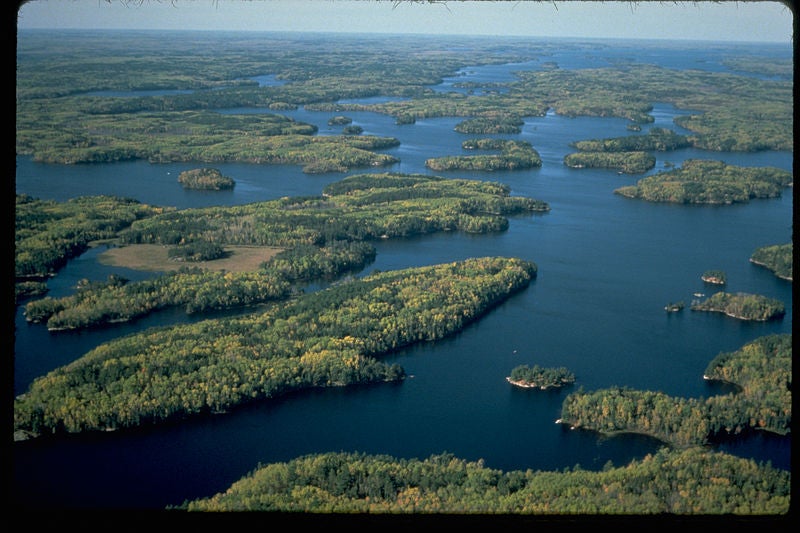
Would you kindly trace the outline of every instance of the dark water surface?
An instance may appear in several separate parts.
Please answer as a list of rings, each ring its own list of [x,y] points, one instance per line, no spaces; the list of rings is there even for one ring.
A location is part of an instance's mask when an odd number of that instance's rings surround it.
[[[705,397],[727,391],[702,379],[704,368],[720,352],[733,351],[762,335],[792,332],[792,284],[748,262],[756,247],[791,242],[793,199],[791,188],[780,198],[722,207],[665,205],[621,198],[612,191],[642,178],[609,171],[567,169],[562,163],[574,140],[630,135],[622,119],[566,118],[552,114],[527,120],[519,138],[530,141],[544,159],[542,168],[529,171],[443,174],[507,183],[514,193],[548,201],[552,212],[513,219],[507,232],[489,235],[446,234],[377,243],[377,259],[361,274],[489,255],[516,256],[536,262],[540,273],[531,286],[458,334],[437,342],[418,345],[387,356],[414,377],[398,384],[312,391],[173,426],[14,444],[15,498],[24,507],[79,509],[116,508],[160,508],[220,492],[261,463],[285,461],[306,453],[344,450],[422,458],[447,451],[498,469],[554,470],[577,465],[600,470],[608,460],[618,466],[657,450],[660,443],[642,436],[601,437],[555,424],[568,390],[544,392],[512,388],[504,379],[517,364],[569,367],[586,390],[621,385],[686,397]],[[17,157],[16,192],[59,201],[80,195],[113,194],[180,208],[240,204],[289,196],[319,194],[326,184],[340,180],[345,174],[306,175],[298,167],[223,164],[216,167],[237,181],[234,190],[217,192],[186,191],[177,182],[178,173],[195,165],[132,163],[66,166],[42,165]],[[510,81],[514,71],[555,60],[564,69],[624,61],[658,62],[670,67],[724,70],[719,59],[735,51],[734,46],[612,45],[587,52],[586,46],[564,44],[524,64],[465,68],[455,81]],[[152,326],[196,320],[178,310],[164,311],[132,323],[82,332],[48,333],[43,326],[26,323],[18,306],[15,327],[15,394],[23,392],[34,378],[75,359],[102,342]],[[362,112],[346,114],[368,134],[398,137],[401,146],[386,151],[401,159],[390,171],[426,172],[425,158],[461,153],[462,136],[452,129],[463,118],[428,119],[400,127],[388,116]],[[727,291],[757,293],[782,300],[788,311],[782,320],[750,324],[716,314],[690,312],[667,314],[663,308],[667,301],[691,301],[694,292],[713,293],[699,278],[709,268],[727,272]],[[93,249],[70,263],[49,282],[51,296],[70,294],[79,278],[104,279],[113,271],[135,280],[152,274],[104,266],[96,259],[103,249]],[[791,438],[761,434],[719,445],[720,449],[790,469]],[[720,154],[691,149],[657,154],[659,171],[667,161],[676,165],[689,158],[721,159],[735,165],[792,168],[792,153]],[[689,112],[655,101],[653,127],[673,127],[672,118]],[[330,114],[299,110],[285,114],[317,125],[325,135]],[[224,110],[228,112],[264,112],[260,110]]]

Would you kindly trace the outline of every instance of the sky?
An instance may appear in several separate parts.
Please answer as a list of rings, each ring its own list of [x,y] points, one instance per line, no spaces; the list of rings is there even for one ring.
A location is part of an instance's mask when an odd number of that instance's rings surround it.
[[[785,2],[768,0],[742,1],[641,1],[619,2],[567,0],[502,0],[498,1],[454,0],[31,0],[21,3],[17,13],[17,29],[49,28],[231,30],[254,31],[310,31],[317,32],[466,34],[545,37],[632,38],[792,43],[794,14]]]

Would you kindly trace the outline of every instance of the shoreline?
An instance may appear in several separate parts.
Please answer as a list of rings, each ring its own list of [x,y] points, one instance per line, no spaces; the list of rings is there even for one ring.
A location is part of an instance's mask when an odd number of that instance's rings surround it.
[[[506,377],[506,381],[511,384],[518,387],[523,388],[537,388],[541,390],[545,390],[553,388],[560,388],[567,384],[558,384],[540,385],[523,381],[516,381],[511,379],[511,377]]]
[[[789,281],[793,281],[793,276],[784,276],[779,274],[771,267],[767,264],[763,262],[758,261],[751,258],[749,261],[754,264],[761,267],[765,268],[773,273],[777,278]]]

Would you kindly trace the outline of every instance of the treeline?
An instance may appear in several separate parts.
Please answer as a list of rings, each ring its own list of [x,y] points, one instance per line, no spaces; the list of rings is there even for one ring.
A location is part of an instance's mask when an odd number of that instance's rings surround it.
[[[784,435],[791,431],[792,394],[792,334],[763,336],[744,346],[735,352],[720,354],[711,361],[704,372],[704,379],[723,380],[739,386],[740,392],[703,399],[673,397],[661,392],[635,390],[625,387],[616,387],[590,392],[579,391],[568,396],[562,405],[561,422],[573,427],[592,430],[604,433],[631,432],[647,434],[675,446],[690,446],[703,445],[720,436],[758,430],[764,430]]]
[[[766,268],[773,272],[777,276],[791,281],[793,278],[793,243],[766,246],[755,249],[749,260],[753,263]]]
[[[185,325],[156,328],[104,343],[78,359],[39,378],[14,403],[15,435],[108,430],[131,427],[231,409],[244,403],[269,399],[293,390],[403,379],[404,370],[397,365],[389,365],[374,359],[390,351],[415,343],[440,339],[461,329],[513,294],[527,287],[537,273],[535,264],[517,259],[487,257],[440,265],[373,274],[366,278],[349,280],[256,313],[233,318],[210,320]]]
[[[15,276],[19,282],[23,279],[49,276],[66,264],[68,260],[86,251],[91,241],[113,238],[120,231],[136,220],[164,212],[165,208],[148,206],[132,199],[109,196],[81,197],[62,202],[43,200],[17,193],[15,205]]]
[[[729,204],[746,202],[755,198],[771,198],[780,197],[784,188],[790,185],[793,179],[790,172],[772,167],[740,167],[726,164],[721,161],[699,160],[686,160],[680,168],[660,172],[642,179],[635,185],[618,188],[614,192],[626,197],[643,199],[654,202],[666,202],[690,204]]]
[[[550,516],[601,515],[675,516],[692,515],[780,516],[790,512],[791,474],[751,460],[695,447],[685,450],[663,449],[619,468],[609,464],[601,471],[584,470],[579,465],[563,471],[499,470],[486,467],[483,460],[466,461],[448,453],[433,455],[425,459],[400,459],[385,455],[335,452],[302,456],[287,462],[260,466],[222,492],[210,497],[185,502],[169,509],[196,512],[370,513],[375,514],[546,515]]]
[[[691,306],[691,311],[703,311],[718,312],[741,320],[766,321],[781,318],[785,315],[785,306],[781,301],[761,295],[756,294],[738,293],[734,294],[723,292],[717,292],[704,301],[696,303]]]
[[[489,138],[468,140],[462,143],[462,148],[469,150],[477,149],[486,150],[501,150],[501,155],[446,156],[428,159],[425,165],[435,171],[468,170],[492,171],[497,170],[520,170],[542,166],[542,161],[540,155],[527,141],[506,140]]]
[[[282,251],[260,266],[265,272],[274,272],[290,282],[321,280],[333,280],[345,273],[360,271],[375,260],[376,254],[375,248],[370,243],[345,241],[338,240],[329,242],[324,246],[317,246],[301,244]]]
[[[575,383],[575,374],[565,367],[541,367],[538,365],[531,366],[527,365],[520,365],[513,368],[508,379],[510,383],[523,387],[533,387],[541,389],[545,389],[564,386]]]
[[[687,143],[701,149],[719,151],[793,150],[792,101],[792,83],[788,81],[764,81],[727,74],[696,71],[677,71],[651,65],[637,65],[617,68],[568,70],[556,69],[516,73],[519,81],[508,84],[508,91],[502,94],[471,96],[453,93],[417,97],[409,101],[362,105],[357,104],[331,105],[332,110],[370,110],[391,115],[408,123],[420,118],[446,116],[490,117],[500,112],[511,113],[520,117],[543,116],[549,108],[561,115],[572,117],[587,116],[627,118],[634,125],[652,123],[652,102],[668,102],[679,108],[697,110],[696,114],[676,118],[675,123],[694,132],[687,137],[656,130],[658,138],[636,142],[651,143],[653,151]],[[620,141],[619,146],[636,144],[631,140]],[[720,100],[718,94],[727,94],[727,99]]]

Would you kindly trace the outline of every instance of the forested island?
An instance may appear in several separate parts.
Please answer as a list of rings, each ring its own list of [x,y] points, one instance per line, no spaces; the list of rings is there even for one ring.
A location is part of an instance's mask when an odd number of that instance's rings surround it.
[[[497,150],[502,151],[500,155],[447,156],[428,159],[425,164],[429,168],[436,171],[469,170],[480,170],[484,171],[501,170],[519,170],[539,167],[543,164],[540,155],[528,142],[488,138],[467,140],[462,143],[462,148],[466,150]]]
[[[691,146],[691,141],[689,137],[677,134],[670,130],[663,128],[653,128],[644,135],[635,135],[605,139],[586,140],[570,143],[580,151],[565,156],[564,163],[568,166],[574,168],[601,168],[616,169],[624,173],[642,173],[653,168],[657,159],[647,152],[652,151],[669,151]]]
[[[570,168],[596,168],[615,169],[623,173],[633,174],[646,172],[654,167],[656,160],[654,156],[642,151],[608,152],[601,152],[584,151],[566,155],[563,162]]]
[[[678,134],[670,129],[653,127],[645,135],[634,135],[604,139],[597,139],[578,141],[569,144],[581,152],[607,152],[611,153],[620,152],[655,151],[670,151],[692,146],[691,137]]]
[[[757,321],[765,321],[782,318],[785,313],[785,307],[783,303],[775,299],[756,294],[738,293],[734,294],[723,292],[718,292],[701,302],[694,303],[691,307],[691,311],[705,311],[722,313],[728,316],[742,320]]]
[[[232,178],[223,175],[218,169],[212,168],[200,168],[184,171],[179,174],[178,181],[183,187],[188,189],[211,190],[223,190],[232,189],[236,183]]]
[[[302,456],[287,462],[262,465],[234,483],[225,491],[209,497],[186,502],[170,509],[198,512],[358,513],[404,515],[413,513],[476,516],[541,515],[672,516],[701,515],[709,516],[784,515],[790,511],[792,474],[754,461],[697,447],[679,450],[665,448],[622,467],[610,465],[597,472],[576,467],[562,471],[503,471],[487,467],[482,460],[467,461],[450,454],[435,455],[424,459],[400,459],[386,455],[334,452]]]
[[[503,114],[505,115],[480,117],[469,119],[461,122],[455,126],[455,131],[466,134],[478,134],[482,135],[489,134],[516,134],[521,133],[524,122],[519,116],[511,114]]]
[[[724,271],[720,270],[707,270],[702,274],[701,279],[703,282],[708,283],[714,285],[725,285],[727,282],[727,275]]]
[[[331,118],[326,123],[331,126],[336,125],[348,125],[352,123],[352,118],[346,116],[338,115]]]
[[[781,196],[783,189],[791,185],[793,181],[791,173],[785,170],[769,167],[737,167],[720,161],[700,160],[686,160],[680,168],[667,171],[662,171],[639,180],[636,185],[618,188],[613,192],[629,198],[637,198],[655,202],[667,202],[689,204],[704,204],[727,205],[749,201],[756,198],[775,198]]]
[[[755,264],[766,268],[773,272],[778,277],[792,281],[793,277],[793,242],[785,244],[764,246],[756,249],[750,257],[750,261]]]
[[[647,434],[676,447],[705,445],[714,438],[756,430],[769,431],[778,434],[788,434],[791,430],[792,394],[792,334],[762,336],[734,352],[718,354],[708,365],[703,375],[704,379],[725,381],[739,386],[739,392],[702,399],[672,397],[661,392],[636,390],[625,387],[616,387],[590,392],[580,391],[570,394],[562,405],[561,422],[575,428],[583,428],[604,433],[631,432]]]
[[[528,365],[520,365],[512,369],[511,373],[507,380],[513,385],[525,388],[537,388],[542,390],[546,390],[552,388],[558,388],[575,383],[575,374],[565,367],[541,367],[537,364],[532,367]]]
[[[375,259],[375,251],[369,240],[404,237],[446,231],[481,233],[506,231],[511,216],[547,211],[550,207],[543,201],[510,195],[510,188],[502,184],[422,175],[388,174],[354,175],[328,185],[320,196],[282,199],[241,206],[200,208],[182,210],[150,208],[129,200],[111,204],[105,197],[86,198],[61,204],[38,201],[25,196],[18,196],[17,275],[45,275],[68,258],[62,248],[84,251],[90,241],[102,238],[119,246],[157,244],[167,247],[170,258],[188,263],[186,267],[146,281],[129,282],[117,279],[83,285],[73,296],[35,299],[26,305],[25,316],[30,322],[46,322],[50,330],[75,329],[129,320],[166,307],[183,306],[190,314],[212,309],[254,305],[289,297],[292,282],[334,278],[349,271],[361,269]],[[245,272],[190,268],[199,261],[211,261],[230,253],[231,246],[256,246],[281,249],[255,269]],[[43,245],[61,235],[66,235],[62,246],[42,251]],[[58,214],[53,226],[44,224],[48,210]],[[121,220],[102,233],[95,230],[97,225],[107,225],[108,220]],[[131,211],[142,219],[136,224]]]
[[[388,351],[419,342],[431,341],[455,333],[513,294],[527,287],[537,273],[535,264],[517,259],[488,257],[453,263],[372,274],[365,278],[350,280],[249,315],[148,330],[102,344],[78,359],[39,378],[14,403],[15,438],[57,433],[122,429],[210,413],[220,413],[249,402],[265,400],[301,389],[401,380],[405,374],[401,367],[380,362],[379,357]]]

